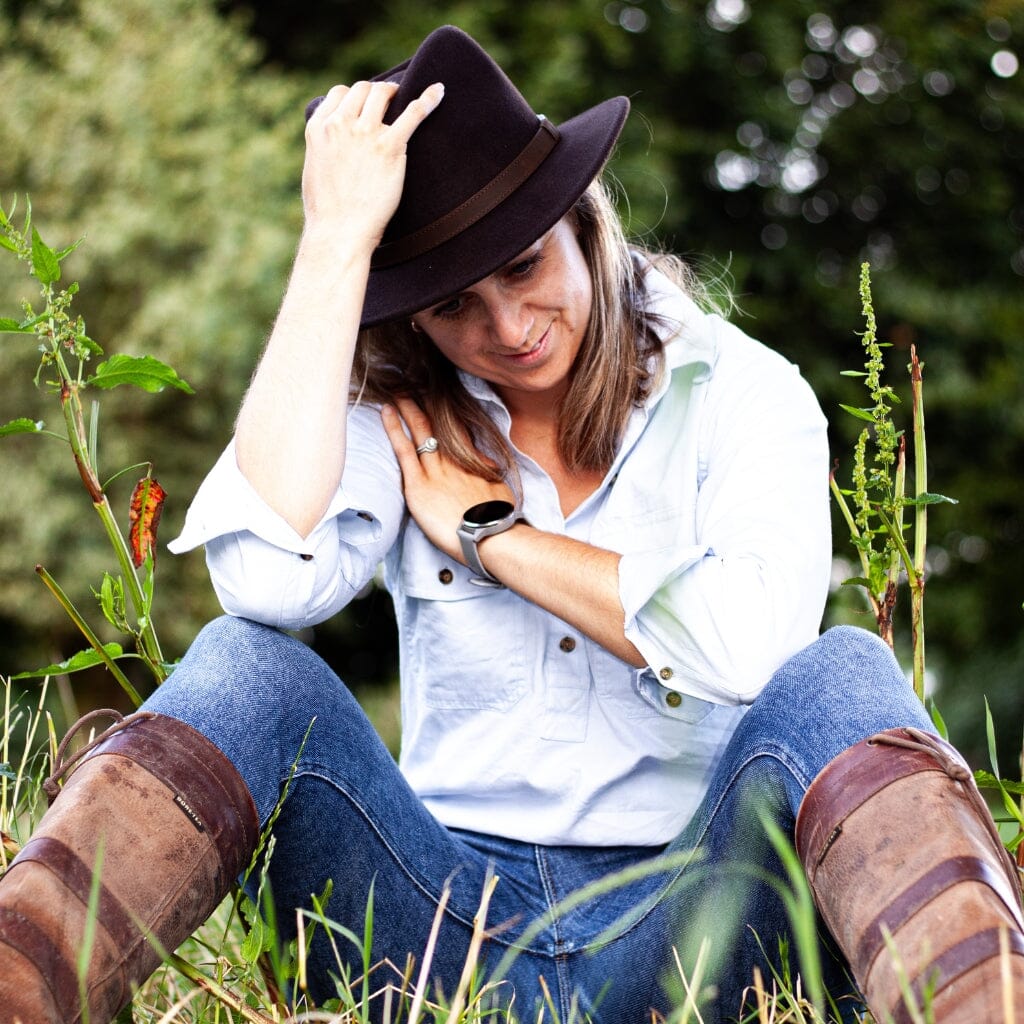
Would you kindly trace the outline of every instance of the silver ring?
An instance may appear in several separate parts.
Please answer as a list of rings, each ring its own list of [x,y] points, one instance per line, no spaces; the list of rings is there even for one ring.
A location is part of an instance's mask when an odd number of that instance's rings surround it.
[[[421,445],[415,449],[418,456],[419,455],[438,452],[439,447],[439,442],[434,436],[428,436]]]

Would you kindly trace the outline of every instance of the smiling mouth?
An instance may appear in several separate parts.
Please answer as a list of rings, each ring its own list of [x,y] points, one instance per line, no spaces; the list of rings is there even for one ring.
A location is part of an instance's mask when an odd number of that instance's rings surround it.
[[[546,350],[551,330],[551,324],[531,347],[521,352],[508,354],[505,358],[520,364],[531,362],[537,358]]]

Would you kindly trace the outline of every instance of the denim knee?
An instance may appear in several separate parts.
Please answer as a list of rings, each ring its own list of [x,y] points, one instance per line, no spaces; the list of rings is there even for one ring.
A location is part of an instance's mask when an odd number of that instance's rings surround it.
[[[859,627],[841,626],[830,629],[805,649],[797,653],[776,672],[743,719],[734,738],[751,753],[769,753],[785,763],[800,784],[806,786],[834,756],[875,732],[904,725],[930,729],[929,718],[890,649],[877,635]]]
[[[305,644],[276,629],[248,620],[225,616],[206,624],[166,682],[146,701],[145,708],[186,721],[220,748],[242,774],[263,816],[276,800],[281,780],[287,776],[315,730],[317,734],[344,734],[349,724],[364,717],[358,704],[325,662]]]

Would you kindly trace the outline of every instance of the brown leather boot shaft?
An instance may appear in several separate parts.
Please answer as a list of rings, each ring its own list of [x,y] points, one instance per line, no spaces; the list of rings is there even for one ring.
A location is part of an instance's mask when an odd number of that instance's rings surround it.
[[[1024,922],[1019,875],[999,836],[966,764],[948,743],[912,728],[881,733],[843,752],[829,764],[808,789],[797,819],[796,843],[821,915],[850,963],[852,971],[876,1020],[911,1021],[903,991],[908,984],[918,1008],[930,1001],[936,1024],[974,1024],[1011,1020],[1007,1006],[1024,1006]]]
[[[258,820],[250,794],[232,764],[202,735],[176,719],[146,714],[120,729],[82,761],[0,883],[0,1006],[13,1022],[20,1015],[26,1024],[72,1024],[82,1019],[76,964],[86,933],[95,866],[99,865],[98,901],[92,951],[85,977],[90,1024],[106,1023],[131,999],[134,990],[215,908],[252,855],[258,836]]]

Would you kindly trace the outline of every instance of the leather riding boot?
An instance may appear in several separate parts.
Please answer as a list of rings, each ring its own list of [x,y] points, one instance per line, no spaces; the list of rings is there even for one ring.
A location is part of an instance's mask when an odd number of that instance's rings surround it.
[[[810,786],[801,805],[796,826],[796,845],[823,919],[848,960],[854,976],[876,1021],[910,1022],[906,990],[920,1009],[930,1004],[935,1024],[991,1024],[1024,1019],[1024,922],[1019,871],[1000,840],[994,822],[963,759],[948,743],[915,728],[883,731],[845,751],[830,762]]]
[[[54,779],[74,769],[32,836],[0,880],[0,1018],[6,1024],[69,1024],[83,1020],[82,993],[87,1004],[89,1024],[107,1024],[131,999],[136,988],[212,913],[251,858],[258,839],[258,819],[251,795],[232,763],[204,736],[176,719],[141,711],[107,730],[65,767],[59,765],[67,739],[62,746]],[[76,966],[90,926],[89,907],[96,864],[99,877],[91,954],[82,978]]]

